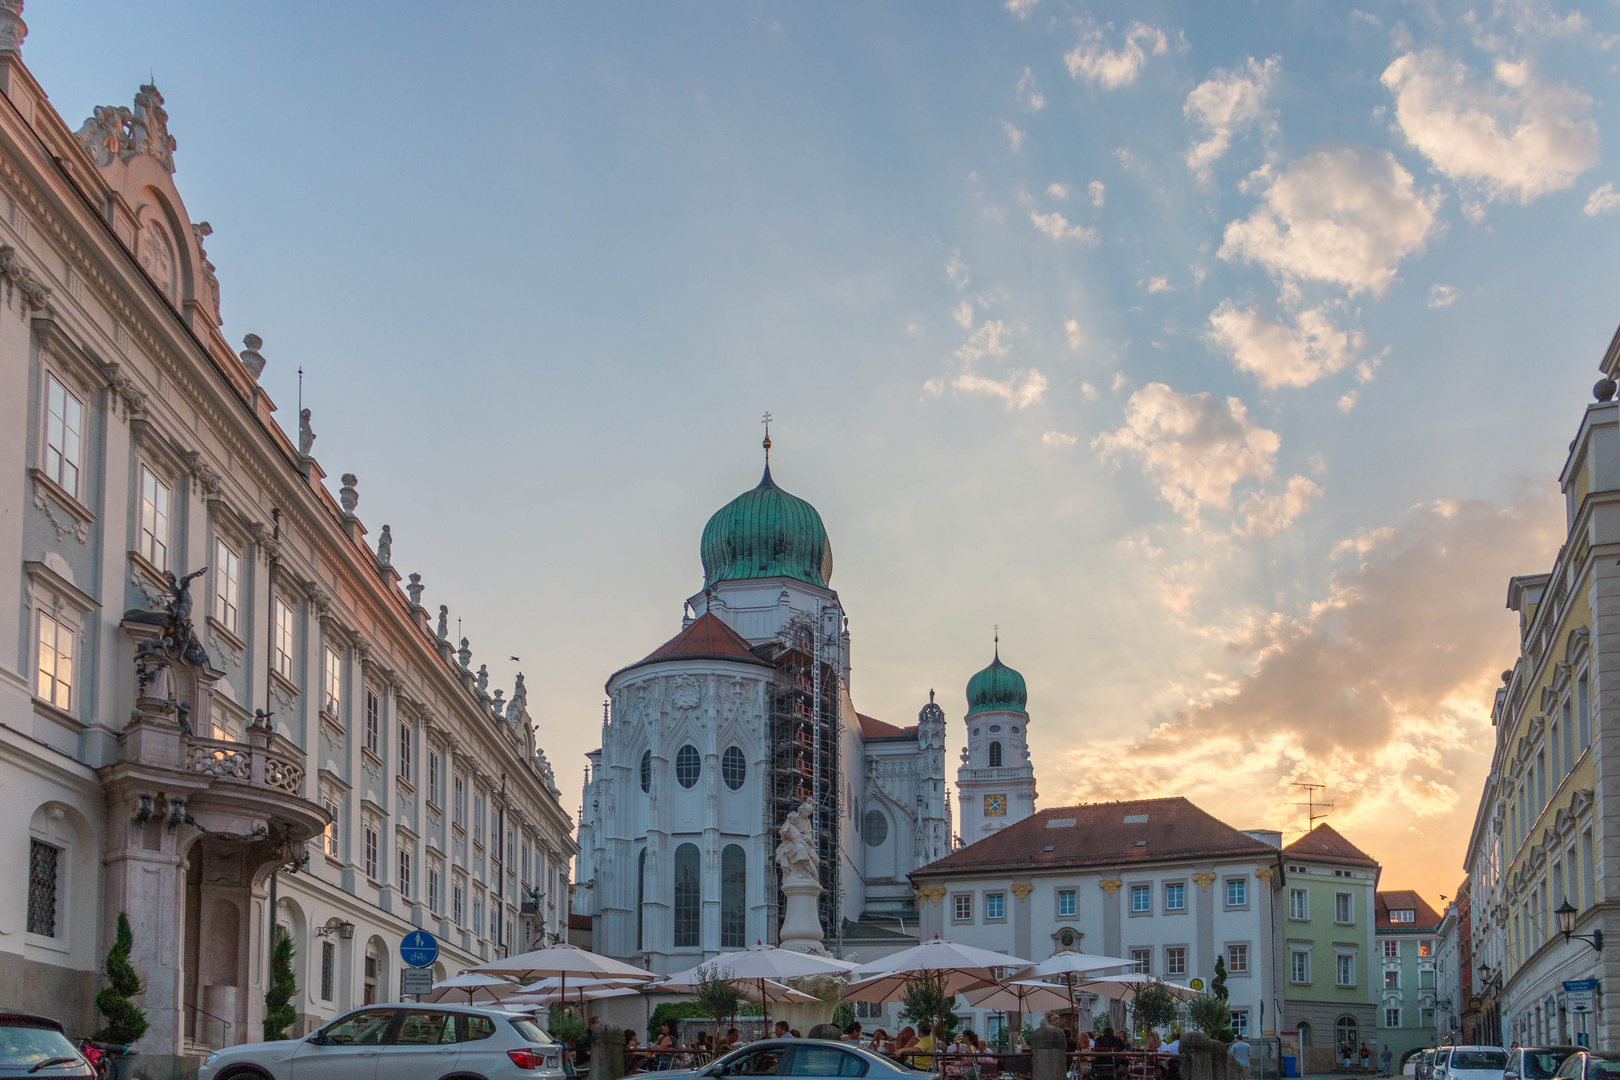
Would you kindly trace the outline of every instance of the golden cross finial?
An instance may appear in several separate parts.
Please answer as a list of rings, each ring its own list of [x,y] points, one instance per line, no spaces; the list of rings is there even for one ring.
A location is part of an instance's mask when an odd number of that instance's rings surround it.
[[[768,469],[769,461],[769,455],[772,445],[769,433],[769,425],[773,418],[770,412],[766,411],[763,415],[762,423],[765,425],[765,435],[762,444],[765,452],[766,466]]]

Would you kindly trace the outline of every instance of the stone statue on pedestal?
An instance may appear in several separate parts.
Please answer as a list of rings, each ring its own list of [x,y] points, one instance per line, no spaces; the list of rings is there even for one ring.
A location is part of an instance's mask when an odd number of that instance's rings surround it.
[[[824,931],[819,918],[817,901],[823,890],[819,880],[819,858],[817,849],[813,807],[807,801],[788,816],[779,829],[780,842],[775,850],[775,858],[781,874],[780,887],[786,899],[785,913],[779,936],[780,947],[803,952],[824,952]]]

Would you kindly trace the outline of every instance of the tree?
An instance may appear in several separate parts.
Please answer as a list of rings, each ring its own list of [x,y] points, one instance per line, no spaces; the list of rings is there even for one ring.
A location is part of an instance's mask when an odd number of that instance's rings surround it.
[[[733,1025],[742,997],[741,989],[729,976],[729,971],[723,971],[714,964],[698,968],[695,1003],[704,1014],[717,1020],[726,1019],[729,1025]]]
[[[853,1005],[848,1002],[840,1002],[833,1011],[831,1022],[847,1034],[857,1022],[857,1018]]]
[[[1223,957],[1218,955],[1215,963],[1214,976],[1211,987],[1211,993],[1223,1002],[1228,1001],[1228,990],[1226,984],[1227,972]]]
[[[1178,1011],[1177,1001],[1162,981],[1156,979],[1139,988],[1136,994],[1132,1012],[1137,1035],[1168,1025],[1177,1018]]]
[[[548,1009],[548,1032],[554,1040],[572,1049],[577,1050],[587,1045],[590,1037],[588,1025],[568,1011],[561,1003],[553,1002]]]
[[[275,940],[270,957],[270,981],[265,994],[265,1014],[263,1022],[263,1036],[266,1041],[285,1039],[287,1029],[296,1021],[297,1011],[293,1001],[298,991],[293,967],[295,952],[293,938],[277,924],[274,929]]]
[[[947,981],[944,973],[922,972],[907,976],[902,1001],[901,1019],[918,1025],[928,1023],[934,1038],[936,1047],[943,1047],[953,1036],[958,1020],[953,1011],[955,995],[947,990]]]
[[[144,991],[135,969],[129,961],[133,946],[133,935],[126,912],[119,912],[115,940],[106,957],[104,971],[108,984],[95,998],[96,1009],[106,1018],[106,1025],[92,1036],[94,1041],[127,1045],[137,1041],[147,1032],[148,1022],[145,1012],[130,1000]]]
[[[1212,1037],[1216,1037],[1230,1026],[1230,1009],[1225,1001],[1211,993],[1198,995],[1189,1002],[1188,1009],[1189,1019],[1198,1030]]]

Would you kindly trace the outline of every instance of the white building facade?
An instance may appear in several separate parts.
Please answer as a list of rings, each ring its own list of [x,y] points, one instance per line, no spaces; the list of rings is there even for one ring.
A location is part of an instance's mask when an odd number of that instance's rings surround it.
[[[130,107],[101,107],[75,131],[58,115],[19,57],[25,29],[15,0],[0,15],[0,271],[0,459],[8,463],[0,507],[0,629],[0,793],[19,828],[1,838],[0,1007],[58,1015],[77,1036],[101,1025],[91,1003],[118,914],[128,913],[150,1026],[139,1052],[177,1063],[211,1046],[260,1038],[271,917],[294,937],[299,1032],[354,1005],[398,996],[400,936],[421,927],[441,938],[440,975],[564,932],[573,838],[519,680],[510,702],[448,637],[444,607],[434,631],[416,574],[402,591],[388,527],[368,542],[354,476],[334,499],[312,452],[314,419],[306,413],[297,443],[284,434],[258,378],[266,360],[254,335],[236,353],[221,334],[219,283],[202,245],[210,227],[190,220],[174,181],[175,151],[160,93],[144,85]],[[157,613],[191,575],[174,622]]]

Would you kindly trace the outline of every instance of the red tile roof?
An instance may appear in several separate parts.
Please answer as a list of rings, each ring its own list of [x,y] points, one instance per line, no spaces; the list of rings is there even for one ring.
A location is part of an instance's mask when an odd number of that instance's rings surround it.
[[[1379,868],[1378,862],[1355,846],[1328,824],[1322,823],[1283,849],[1285,855],[1302,860],[1365,866]]]
[[[864,714],[857,713],[862,737],[867,740],[882,739],[916,739],[918,728],[914,725],[904,728],[885,722]]]
[[[625,671],[657,661],[685,659],[725,660],[767,666],[771,666],[754,654],[747,640],[711,613],[705,612],[674,637],[664,643],[643,659],[620,670]]]
[[[912,873],[913,880],[941,874],[982,872],[1015,869],[1060,869],[1162,861],[1173,858],[1247,856],[1275,859],[1279,851],[1220,821],[1182,797],[1080,805],[1046,809]]]
[[[1376,928],[1381,931],[1434,931],[1443,919],[1415,890],[1389,890],[1376,892]],[[1415,912],[1415,922],[1393,922],[1389,914],[1394,910],[1411,910]]]

